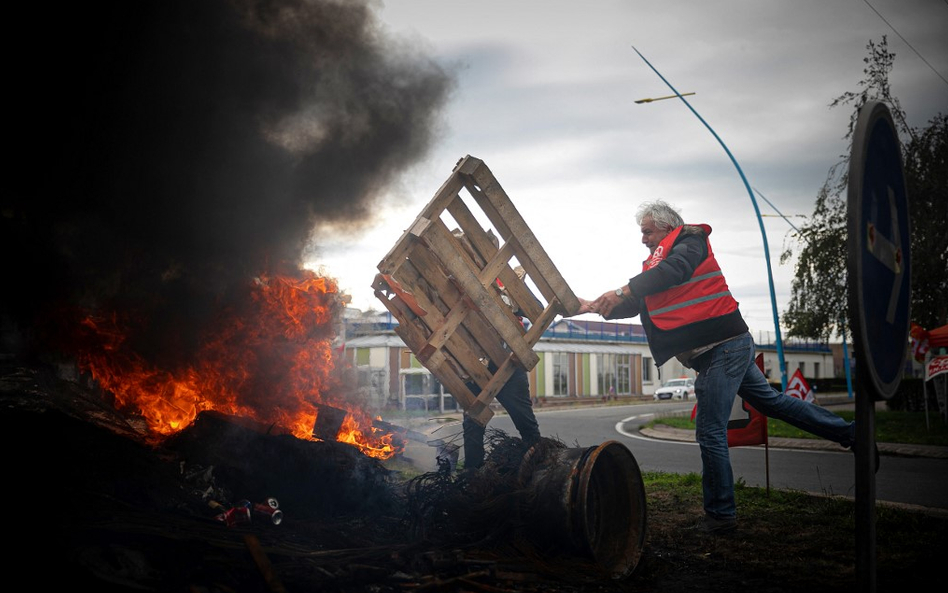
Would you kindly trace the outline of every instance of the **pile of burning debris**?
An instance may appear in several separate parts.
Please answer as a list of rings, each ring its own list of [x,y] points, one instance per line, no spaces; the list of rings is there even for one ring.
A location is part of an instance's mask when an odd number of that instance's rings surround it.
[[[55,584],[90,586],[99,591],[468,591],[574,591],[597,583],[596,591],[616,585],[588,560],[539,548],[518,529],[515,498],[505,477],[523,460],[519,440],[493,431],[489,472],[457,475],[444,465],[438,472],[406,478],[352,444],[270,433],[267,426],[236,416],[204,411],[187,428],[157,444],[83,381],[61,379],[53,369],[5,365],[0,381],[0,424],[8,459],[7,508],[12,519],[13,565],[35,586],[45,588]]]

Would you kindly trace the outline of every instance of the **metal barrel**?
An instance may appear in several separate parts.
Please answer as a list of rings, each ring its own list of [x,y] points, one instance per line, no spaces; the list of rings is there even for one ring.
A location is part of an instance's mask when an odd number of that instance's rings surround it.
[[[535,449],[528,453],[520,467],[519,482],[529,495],[523,510],[528,533],[536,542],[546,544],[556,543],[590,559],[614,580],[630,576],[640,560],[646,535],[646,497],[641,472],[631,451],[619,441],[607,441],[597,446],[584,448],[564,448],[544,452],[541,460],[536,459]]]

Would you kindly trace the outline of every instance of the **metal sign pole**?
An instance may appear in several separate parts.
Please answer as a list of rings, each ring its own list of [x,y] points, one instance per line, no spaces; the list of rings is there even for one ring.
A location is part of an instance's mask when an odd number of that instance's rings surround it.
[[[849,309],[857,367],[855,468],[856,488],[856,561],[858,590],[870,593],[876,592],[875,471],[875,402],[892,398],[899,387],[907,349],[910,324],[910,220],[906,195],[899,140],[888,108],[882,102],[870,101],[860,108],[854,135],[848,182],[848,259]]]

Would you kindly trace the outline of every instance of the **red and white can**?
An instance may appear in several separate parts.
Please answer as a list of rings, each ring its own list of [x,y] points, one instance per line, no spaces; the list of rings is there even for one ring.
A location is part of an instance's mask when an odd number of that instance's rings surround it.
[[[251,523],[251,516],[250,509],[244,506],[236,506],[229,509],[217,516],[217,519],[222,521],[229,527],[242,523]]]
[[[254,514],[260,517],[267,517],[271,523],[278,526],[283,520],[283,511],[267,503],[257,503],[253,505]],[[275,502],[275,499],[267,499],[272,500]]]

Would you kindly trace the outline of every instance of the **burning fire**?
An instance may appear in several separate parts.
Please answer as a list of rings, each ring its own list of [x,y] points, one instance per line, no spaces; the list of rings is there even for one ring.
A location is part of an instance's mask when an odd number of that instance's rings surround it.
[[[376,428],[371,424],[371,420],[361,422],[356,420],[356,415],[350,411],[344,420],[335,440],[358,446],[367,456],[386,459],[392,456],[396,450],[392,434]],[[369,434],[363,434],[367,425]]]
[[[302,270],[299,278],[277,275],[256,277],[243,297],[219,308],[217,318],[203,338],[196,359],[176,368],[160,368],[130,347],[130,334],[139,322],[128,315],[86,316],[82,322],[84,343],[76,355],[80,370],[89,373],[101,387],[113,394],[117,409],[141,415],[155,441],[176,433],[189,426],[200,412],[210,410],[247,417],[305,440],[315,440],[313,432],[319,404],[328,404],[348,412],[335,440],[353,445],[369,456],[387,460],[399,451],[390,434],[376,429],[367,413],[341,396],[345,389],[341,373],[337,371],[338,354],[333,348],[339,304],[336,282]]]

